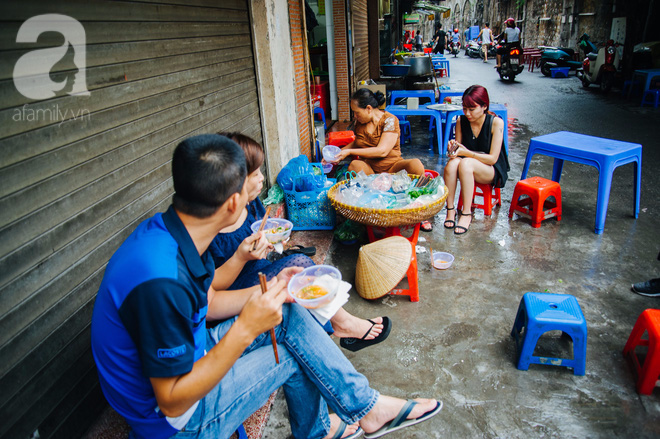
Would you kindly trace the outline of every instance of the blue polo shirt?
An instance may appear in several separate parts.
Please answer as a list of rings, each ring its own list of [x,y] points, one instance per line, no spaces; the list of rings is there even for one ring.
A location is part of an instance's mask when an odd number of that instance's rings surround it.
[[[159,410],[149,378],[177,376],[191,371],[194,363],[205,354],[206,333],[207,293],[213,279],[214,261],[207,251],[200,257],[191,238],[172,206],[165,212],[143,221],[125,241],[109,261],[95,302],[91,331],[92,349],[104,395],[112,407],[128,421],[137,437],[155,439],[170,437],[185,426],[196,408],[197,403],[179,418],[167,418]]]

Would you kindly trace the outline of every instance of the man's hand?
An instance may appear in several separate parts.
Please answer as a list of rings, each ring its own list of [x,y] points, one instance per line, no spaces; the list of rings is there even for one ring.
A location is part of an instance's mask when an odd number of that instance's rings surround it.
[[[301,272],[304,269],[301,267],[289,267],[282,270],[278,273],[277,278],[285,281],[287,286],[292,277]],[[287,295],[286,303],[293,303],[296,301],[289,295]]]
[[[282,320],[282,305],[286,300],[288,296],[286,287],[287,283],[284,279],[278,279],[276,276],[267,283],[268,288],[267,292],[262,294],[260,290],[255,291],[243,308],[235,324],[241,326],[248,332],[252,339],[278,325]]]

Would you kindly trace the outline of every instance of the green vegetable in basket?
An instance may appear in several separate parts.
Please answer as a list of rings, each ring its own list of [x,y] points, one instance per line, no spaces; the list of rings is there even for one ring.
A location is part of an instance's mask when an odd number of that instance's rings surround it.
[[[264,205],[276,204],[282,202],[284,198],[284,194],[283,191],[277,183],[269,189],[267,198],[263,202]]]
[[[343,242],[347,242],[359,239],[361,238],[364,232],[364,226],[358,223],[354,222],[350,220],[345,220],[334,232],[334,236],[338,241]]]

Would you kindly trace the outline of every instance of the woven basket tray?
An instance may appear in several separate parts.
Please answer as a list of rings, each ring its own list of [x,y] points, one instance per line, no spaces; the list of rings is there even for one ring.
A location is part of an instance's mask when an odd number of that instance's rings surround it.
[[[381,209],[358,207],[345,204],[336,200],[336,196],[342,184],[346,184],[345,180],[334,185],[328,192],[328,197],[338,213],[349,219],[363,224],[368,226],[385,227],[396,227],[415,224],[431,218],[439,212],[445,204],[448,194],[446,186],[444,188],[444,194],[441,198],[430,204],[421,207],[402,209]],[[412,179],[417,178],[419,176],[409,174]]]

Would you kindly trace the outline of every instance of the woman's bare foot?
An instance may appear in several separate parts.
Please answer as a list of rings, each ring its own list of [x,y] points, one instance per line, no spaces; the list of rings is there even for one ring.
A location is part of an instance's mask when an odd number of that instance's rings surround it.
[[[328,434],[324,439],[331,439],[337,431],[342,422],[340,418],[335,414],[330,414],[329,416],[331,424],[330,430]],[[359,427],[358,423],[354,423],[356,424],[347,425],[343,435],[342,434],[342,438],[349,436],[355,433]]]
[[[334,331],[334,335],[340,338],[349,338],[349,337],[361,339],[368,331],[368,335],[363,339],[370,340],[375,338],[383,331],[382,317],[378,317],[370,319],[377,324],[374,325],[367,320],[356,317],[346,311],[341,307],[338,312],[330,319]]]
[[[405,400],[384,395],[380,395],[373,408],[359,422],[360,427],[367,433],[372,433],[378,430],[397,416],[407,401]],[[414,400],[418,403],[413,408],[406,419],[414,419],[423,415],[427,412],[434,409],[437,405],[436,399],[428,399],[418,398]]]
[[[447,212],[446,217],[444,223],[444,227],[449,229],[453,229],[454,228],[456,223],[455,224],[456,211],[455,207],[448,207],[446,208]]]

